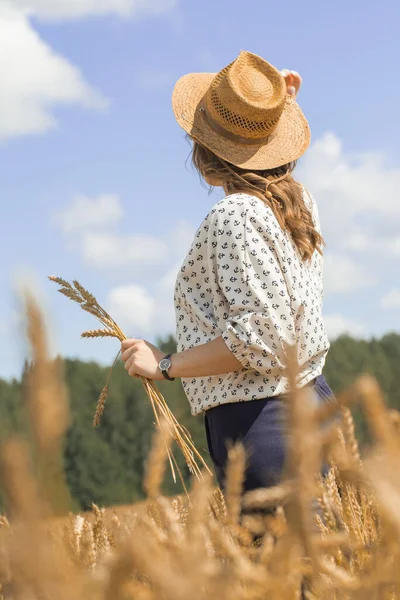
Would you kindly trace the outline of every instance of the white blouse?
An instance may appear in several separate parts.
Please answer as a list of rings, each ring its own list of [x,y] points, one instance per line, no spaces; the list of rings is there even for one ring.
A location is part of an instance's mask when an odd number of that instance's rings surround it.
[[[224,341],[243,366],[239,371],[213,376],[182,378],[182,384],[191,406],[192,415],[196,415],[223,403],[260,399],[285,393],[289,388],[288,381],[284,374],[286,346],[296,344],[300,368],[298,385],[305,385],[321,374],[329,347],[329,343],[321,314],[323,294],[323,259],[316,250],[310,262],[303,262],[290,235],[282,230],[272,210],[258,197],[237,192],[217,202],[202,222],[177,276],[174,297],[176,317],[176,335],[178,352],[210,341],[222,335]],[[310,207],[316,228],[320,230],[318,213],[315,201],[304,191],[305,202]]]

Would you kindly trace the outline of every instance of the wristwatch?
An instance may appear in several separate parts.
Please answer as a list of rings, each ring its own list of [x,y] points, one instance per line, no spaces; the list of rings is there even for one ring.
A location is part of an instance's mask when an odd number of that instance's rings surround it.
[[[159,366],[160,369],[165,379],[169,380],[170,381],[174,381],[175,378],[173,378],[169,377],[168,372],[172,364],[170,359],[172,355],[168,354],[160,361]]]

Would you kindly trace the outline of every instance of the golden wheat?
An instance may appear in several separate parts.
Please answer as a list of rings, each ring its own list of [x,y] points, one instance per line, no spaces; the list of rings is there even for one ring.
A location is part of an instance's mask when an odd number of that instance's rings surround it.
[[[169,422],[161,419],[147,467],[145,486],[150,497],[146,505],[105,510],[94,505],[91,512],[59,519],[52,517],[58,506],[45,488],[47,483],[33,478],[27,445],[11,439],[2,451],[2,478],[8,509],[7,517],[0,518],[0,580],[2,600],[189,600],[266,600],[396,600],[400,599],[400,479],[398,473],[400,454],[398,420],[384,405],[379,389],[372,379],[363,377],[337,399],[337,404],[314,408],[305,391],[293,393],[287,407],[291,424],[286,478],[275,488],[254,491],[241,497],[240,488],[244,473],[244,453],[238,445],[230,450],[226,497],[213,489],[209,476],[196,481],[189,497],[162,498],[160,489],[169,447],[174,434]],[[55,445],[60,444],[68,422],[63,383],[48,358],[42,321],[36,307],[28,305],[34,360],[28,392],[36,442],[44,455],[53,452]],[[350,411],[345,410],[343,423],[328,421],[343,407],[350,408],[355,402],[363,406],[374,443],[361,460]],[[314,475],[328,459],[331,470],[323,477]],[[43,401],[44,393],[54,393],[53,405]],[[257,511],[254,515],[241,514],[241,509]],[[324,429],[319,426],[329,417]]]
[[[202,476],[201,467],[210,473],[208,466],[196,448],[188,431],[180,425],[169,408],[164,398],[153,381],[147,378],[141,377],[142,382],[150,401],[155,417],[157,426],[160,427],[161,420],[165,419],[170,427],[173,438],[183,455],[190,472],[198,479]],[[79,304],[82,309],[96,317],[105,327],[105,329],[84,331],[81,337],[88,338],[116,337],[121,343],[126,337],[111,316],[100,306],[95,297],[76,280],[71,283],[62,278],[52,276],[48,278],[60,286],[58,291],[71,300]],[[109,373],[106,383],[101,392],[93,422],[95,427],[99,425],[105,406],[108,395],[110,378],[114,367],[119,357],[119,352]],[[168,449],[168,457],[172,474],[175,482],[177,473],[181,482],[185,488],[183,477],[173,453]]]

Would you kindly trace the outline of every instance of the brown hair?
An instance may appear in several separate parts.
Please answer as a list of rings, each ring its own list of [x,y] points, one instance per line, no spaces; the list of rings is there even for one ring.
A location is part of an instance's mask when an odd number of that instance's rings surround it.
[[[258,170],[245,170],[225,161],[217,156],[210,150],[203,146],[197,140],[193,140],[192,162],[201,176],[207,183],[212,182],[211,186],[222,186],[227,194],[239,192],[245,192],[258,197],[270,206],[282,229],[289,231],[303,260],[308,261],[316,249],[322,255],[322,248],[325,244],[322,237],[315,227],[311,213],[304,201],[302,187],[291,175],[296,163],[294,162],[274,169],[262,171]]]

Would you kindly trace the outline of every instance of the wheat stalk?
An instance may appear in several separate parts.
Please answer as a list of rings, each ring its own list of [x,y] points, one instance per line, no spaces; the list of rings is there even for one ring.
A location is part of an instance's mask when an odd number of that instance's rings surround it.
[[[140,377],[153,409],[157,428],[160,428],[161,421],[165,419],[169,426],[172,436],[182,453],[190,472],[198,478],[202,476],[201,466],[211,474],[210,470],[201,455],[196,448],[188,431],[182,426],[178,422],[169,408],[164,398],[153,381],[144,377]],[[76,280],[71,283],[60,277],[49,276],[49,280],[59,285],[59,292],[71,300],[79,304],[82,309],[94,316],[104,325],[105,329],[91,330],[82,333],[82,338],[97,338],[112,337],[116,338],[121,342],[127,338],[112,317],[100,306],[95,297]],[[100,395],[94,418],[94,427],[99,425],[107,399],[111,375],[120,353],[119,352],[110,371],[106,383]],[[185,489],[183,477],[173,454],[168,448],[167,453],[173,477],[176,483],[176,471]]]

